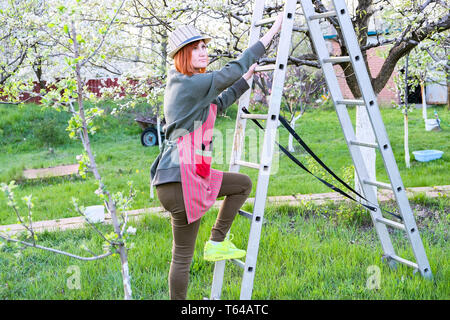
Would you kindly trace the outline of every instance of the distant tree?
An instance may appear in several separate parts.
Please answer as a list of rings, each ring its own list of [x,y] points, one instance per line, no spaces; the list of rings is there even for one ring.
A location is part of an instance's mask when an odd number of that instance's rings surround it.
[[[433,40],[426,40],[422,42],[410,52],[408,64],[408,84],[411,90],[413,90],[420,86],[422,99],[422,115],[425,121],[427,118],[427,114],[426,95],[425,88],[427,84],[441,83],[446,81],[446,73],[448,69],[448,58],[446,53],[450,47],[450,40],[446,38],[442,39],[442,34],[436,34]],[[406,59],[401,59],[398,64],[399,69],[405,68]],[[403,77],[401,73],[398,77]]]
[[[294,130],[296,123],[306,111],[310,107],[318,101],[322,102],[324,97],[327,99],[325,90],[326,84],[321,70],[311,70],[311,68],[303,66],[292,66],[288,68],[283,93],[283,98],[280,112],[286,119]],[[251,99],[251,105],[261,104],[268,108],[268,97],[271,92],[272,80],[272,74],[264,73],[257,73],[254,77],[254,90]],[[289,134],[288,145],[288,150],[294,153],[293,136]]]
[[[102,115],[103,111],[95,102],[95,96],[87,92],[84,74],[90,63],[98,64],[105,59],[104,45],[107,37],[112,35],[116,26],[116,18],[126,0],[113,2],[115,6],[108,9],[104,7],[92,9],[97,4],[92,1],[78,1],[71,3],[55,0],[46,2],[46,9],[47,15],[45,21],[36,16],[32,28],[51,39],[52,49],[42,56],[49,63],[56,63],[48,59],[57,54],[65,59],[60,61],[56,68],[63,71],[64,78],[50,81],[46,91],[38,94],[42,97],[42,106],[68,112],[72,115],[67,129],[71,138],[80,139],[85,152],[79,156],[80,174],[84,177],[87,170],[92,172],[98,184],[97,194],[111,216],[113,231],[106,235],[93,226],[96,231],[105,241],[103,248],[105,252],[99,255],[92,254],[92,250],[86,249],[94,256],[88,257],[82,257],[58,250],[41,246],[36,243],[37,237],[33,229],[31,209],[33,205],[31,201],[31,195],[23,199],[27,203],[28,212],[26,216],[22,216],[18,209],[13,190],[15,186],[14,182],[7,184],[2,184],[2,189],[7,196],[9,205],[17,215],[19,222],[26,228],[30,240],[22,240],[6,235],[0,235],[1,239],[26,246],[37,248],[83,260],[97,260],[117,253],[120,257],[125,299],[132,299],[132,291],[128,263],[128,252],[130,245],[127,241],[130,234],[134,234],[136,230],[132,227],[127,228],[129,220],[126,211],[135,194],[131,181],[129,184],[130,190],[127,196],[121,192],[111,193],[102,180],[90,142],[90,135],[94,134],[97,129],[93,124],[94,118]],[[20,95],[26,88],[26,84],[21,84],[17,87],[11,82],[15,79],[20,80],[20,76],[11,71],[11,75],[4,84],[6,87],[19,89],[6,91],[11,101],[20,101]],[[73,198],[73,203],[77,212],[84,215],[84,207],[78,204],[77,200]],[[85,99],[95,103],[90,108],[85,104]],[[39,37],[34,33],[30,33],[31,37]],[[11,7],[16,3],[11,1]]]

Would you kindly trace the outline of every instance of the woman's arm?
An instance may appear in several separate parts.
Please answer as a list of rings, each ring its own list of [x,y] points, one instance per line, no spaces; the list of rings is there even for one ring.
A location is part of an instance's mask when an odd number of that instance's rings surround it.
[[[277,18],[271,28],[260,40],[264,45],[267,49],[267,47],[272,40],[273,38],[281,29],[283,18],[283,14],[279,14]]]
[[[249,69],[246,74],[243,75],[243,78],[248,81],[253,75],[255,70],[255,68],[259,65],[256,63],[252,65]]]
[[[221,93],[217,98],[212,101],[212,103],[216,104],[218,108],[217,112],[218,114],[222,112],[231,105],[244,93],[250,88],[246,80],[242,77],[237,81],[230,87]]]
[[[205,79],[206,83],[204,84],[210,88],[209,94],[216,96],[239,80],[257,60],[263,56],[265,52],[265,48],[262,42],[259,41],[245,50],[239,58],[228,62],[222,69],[208,73],[194,75],[192,78],[196,77],[200,82]]]
[[[203,82],[202,80],[205,80],[204,85],[206,85],[213,90],[208,93],[216,95],[216,96],[229,87],[243,76],[256,61],[265,54],[265,49],[275,35],[280,31],[284,15],[280,14],[268,32],[256,43],[246,49],[238,59],[228,62],[222,69],[208,73],[195,75],[196,81]],[[250,77],[246,75],[246,79],[250,78],[253,72],[254,71],[250,71]]]
[[[213,101],[218,107],[218,113],[222,112],[240,97],[243,93],[249,89],[247,81],[253,76],[255,68],[257,67],[257,63],[252,64],[249,69],[244,75],[243,75],[241,79],[237,81],[230,87],[223,92]],[[268,44],[269,44],[273,37],[278,33],[281,28],[283,17],[284,16],[280,14],[267,34],[260,39],[260,40],[266,48]]]

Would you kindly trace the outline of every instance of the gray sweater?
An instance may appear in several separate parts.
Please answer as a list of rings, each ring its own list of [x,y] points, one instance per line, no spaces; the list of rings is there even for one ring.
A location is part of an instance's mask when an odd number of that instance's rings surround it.
[[[166,139],[160,153],[151,166],[151,176],[155,186],[161,184],[181,181],[179,165],[178,148],[174,143],[179,137],[192,132],[203,124],[208,117],[210,103],[217,104],[217,113],[221,113],[250,88],[242,75],[246,73],[251,65],[257,61],[265,52],[265,46],[259,41],[252,46],[245,50],[239,58],[229,62],[221,70],[187,76],[173,69],[169,70],[164,97],[164,112],[166,123],[164,130]]]

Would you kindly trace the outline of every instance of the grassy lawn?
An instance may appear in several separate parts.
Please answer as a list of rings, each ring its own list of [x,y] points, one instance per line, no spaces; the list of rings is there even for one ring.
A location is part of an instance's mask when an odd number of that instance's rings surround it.
[[[374,230],[368,225],[351,225],[335,224],[325,208],[283,207],[269,207],[267,211],[256,271],[253,299],[450,299],[448,262],[450,258],[448,243],[448,222],[444,225],[445,217],[440,216],[439,220],[421,219],[420,226],[431,224],[426,228],[421,228],[421,234],[434,276],[433,280],[426,280],[412,273],[411,269],[401,265],[394,271],[381,261],[382,251]],[[0,270],[9,270],[0,274],[0,299],[123,299],[119,257],[111,257],[100,261],[84,262],[34,249],[26,249],[17,258],[9,252],[10,248],[4,248],[0,253]],[[146,216],[135,224],[138,230],[134,240],[136,246],[128,253],[134,299],[168,299],[167,279],[171,254],[170,220],[153,216]],[[214,264],[202,259],[203,246],[209,236],[217,211],[212,209],[202,221],[191,270],[191,279],[188,295],[188,299],[201,299],[209,296]],[[40,236],[39,243],[83,255],[87,255],[79,248],[84,242],[93,252],[101,252],[101,239],[90,229],[45,233]],[[222,299],[239,299],[242,270],[231,263],[227,263]],[[237,218],[232,228],[237,247],[245,248],[249,224],[245,219]],[[412,255],[403,232],[392,232],[392,237],[401,256],[411,259]],[[81,283],[80,289],[69,289],[67,282],[72,274],[71,266],[78,266]],[[368,278],[373,274],[370,268],[379,268],[380,280],[379,289],[370,289],[367,285]]]
[[[69,217],[78,215],[73,211],[71,199],[75,195],[84,206],[98,204],[98,199],[94,192],[98,188],[92,175],[88,175],[86,180],[70,177],[31,181],[25,181],[21,176],[24,168],[40,168],[65,164],[76,163],[75,156],[82,153],[82,147],[80,141],[71,141],[64,130],[68,119],[67,114],[48,111],[42,113],[39,106],[30,105],[20,110],[13,107],[0,107],[0,182],[7,182],[14,179],[21,185],[15,191],[17,200],[32,193],[35,205],[33,215],[35,221]],[[98,121],[99,131],[92,139],[92,144],[101,173],[106,185],[111,192],[127,191],[127,181],[133,181],[138,193],[133,204],[133,209],[155,206],[159,206],[159,199],[149,199],[149,167],[159,152],[157,147],[146,148],[141,145],[140,138],[141,128],[133,121],[133,114],[127,114],[119,118],[106,117]],[[417,162],[411,153],[412,168],[408,169],[404,166],[403,135],[403,117],[400,111],[391,109],[382,109],[382,114],[405,187],[444,185],[449,184],[450,134],[450,113],[442,107],[437,109],[443,123],[441,132],[425,132],[420,110],[410,114],[410,151],[428,149],[437,149],[445,152],[441,159],[425,163]],[[352,164],[335,112],[331,110],[310,110],[299,120],[296,130],[327,165],[340,175],[344,176]],[[277,152],[274,157],[274,162],[270,184],[268,190],[268,196],[329,192],[330,190],[298,167],[283,154]],[[219,117],[216,125],[214,145],[215,161],[214,167],[227,172],[231,150],[236,110],[236,105],[227,110],[227,117]],[[262,142],[263,132],[249,121],[247,127],[245,161],[258,162],[258,140]],[[6,198],[0,195],[0,224],[11,224],[16,222],[16,218],[6,206]],[[377,156],[377,180],[388,182],[381,157]],[[250,197],[254,197],[258,171],[253,169],[242,168],[241,172],[248,174],[255,183]],[[311,164],[309,157],[299,148],[295,154],[307,165]],[[288,133],[280,128],[280,141],[287,147]],[[50,141],[53,151],[49,151],[48,146],[42,141]],[[355,110],[350,110],[351,117],[355,118]],[[430,118],[433,110],[429,110]]]
[[[394,271],[381,261],[381,246],[364,210],[330,204],[316,208],[311,202],[298,207],[268,207],[258,260],[253,299],[450,299],[450,281],[448,236],[450,221],[450,203],[447,197],[432,199],[418,196],[412,199],[421,234],[434,276],[430,282],[412,274],[412,270],[401,265]],[[32,193],[34,205],[33,221],[77,216],[70,199],[75,196],[85,206],[97,204],[99,200],[94,193],[97,187],[91,174],[85,179],[71,177],[26,181],[21,176],[23,168],[39,168],[74,163],[76,155],[82,152],[80,141],[70,141],[64,131],[68,118],[67,114],[50,111],[41,112],[39,106],[29,105],[21,109],[0,106],[0,182],[18,181],[19,187],[15,190],[16,200]],[[84,262],[34,249],[23,250],[17,255],[6,245],[0,248],[0,299],[121,299],[123,294],[119,257],[92,262]],[[149,167],[159,151],[157,147],[143,148],[140,142],[140,129],[130,113],[118,118],[108,117],[98,120],[99,131],[91,140],[105,184],[111,192],[127,191],[127,181],[132,180],[138,192],[132,210],[159,205],[158,199],[149,199]],[[413,161],[410,169],[405,169],[403,149],[403,116],[399,110],[382,109],[382,114],[405,187],[449,185],[450,113],[442,107],[437,107],[443,131],[426,133],[419,109],[410,114],[410,151],[434,148],[445,152],[441,159],[426,163]],[[167,277],[171,255],[171,229],[169,220],[153,216],[146,216],[135,224],[138,230],[134,240],[136,246],[128,253],[134,299],[168,299]],[[318,155],[341,176],[348,173],[351,162],[335,112],[331,110],[310,110],[299,120],[296,130]],[[268,196],[328,192],[327,188],[301,170],[286,157],[278,155],[268,191]],[[202,260],[203,249],[218,210],[212,208],[202,221],[191,273],[191,280],[188,299],[201,299],[209,295],[214,264]],[[102,240],[90,229],[81,229],[64,232],[45,232],[39,236],[39,244],[83,255],[82,244],[86,244],[93,252],[102,253]],[[236,106],[227,110],[227,117],[219,117],[216,124],[215,143],[215,168],[227,171],[236,111]],[[238,299],[242,271],[230,263],[226,273],[222,299]],[[238,217],[232,228],[236,246],[246,248],[249,222]],[[414,260],[403,232],[395,231],[391,233],[399,256]],[[254,161],[259,130],[249,121],[248,147],[245,160]],[[0,194],[0,225],[16,223],[15,215],[6,205],[5,196]],[[71,274],[69,266],[80,267],[81,290],[70,289],[66,283]],[[376,290],[366,288],[372,266],[380,267],[380,287]],[[381,158],[377,157],[378,180],[387,181]],[[255,195],[257,170],[243,168],[242,172],[249,174],[254,182],[251,198]],[[306,164],[311,164],[302,150],[298,149],[295,154]],[[287,145],[288,135],[282,130],[279,137],[282,144]],[[355,215],[355,219],[342,221],[346,214]],[[355,118],[355,111],[350,109],[351,117]],[[248,204],[243,210],[252,211]]]

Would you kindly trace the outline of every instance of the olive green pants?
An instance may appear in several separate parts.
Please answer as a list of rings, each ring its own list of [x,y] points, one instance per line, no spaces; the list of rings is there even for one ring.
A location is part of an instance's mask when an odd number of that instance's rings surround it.
[[[199,219],[192,223],[188,224],[185,209],[183,197],[182,186],[180,182],[174,182],[156,186],[157,195],[163,207],[171,213],[171,219],[173,235],[172,257],[169,275],[169,292],[171,300],[178,299],[186,299],[187,290],[189,279],[189,272],[201,219]],[[252,189],[252,181],[247,175],[239,173],[228,172],[224,172],[221,186],[218,197],[226,196],[220,208],[215,224],[212,229],[210,240],[217,241],[223,241],[227,234],[237,213],[248,197]]]

